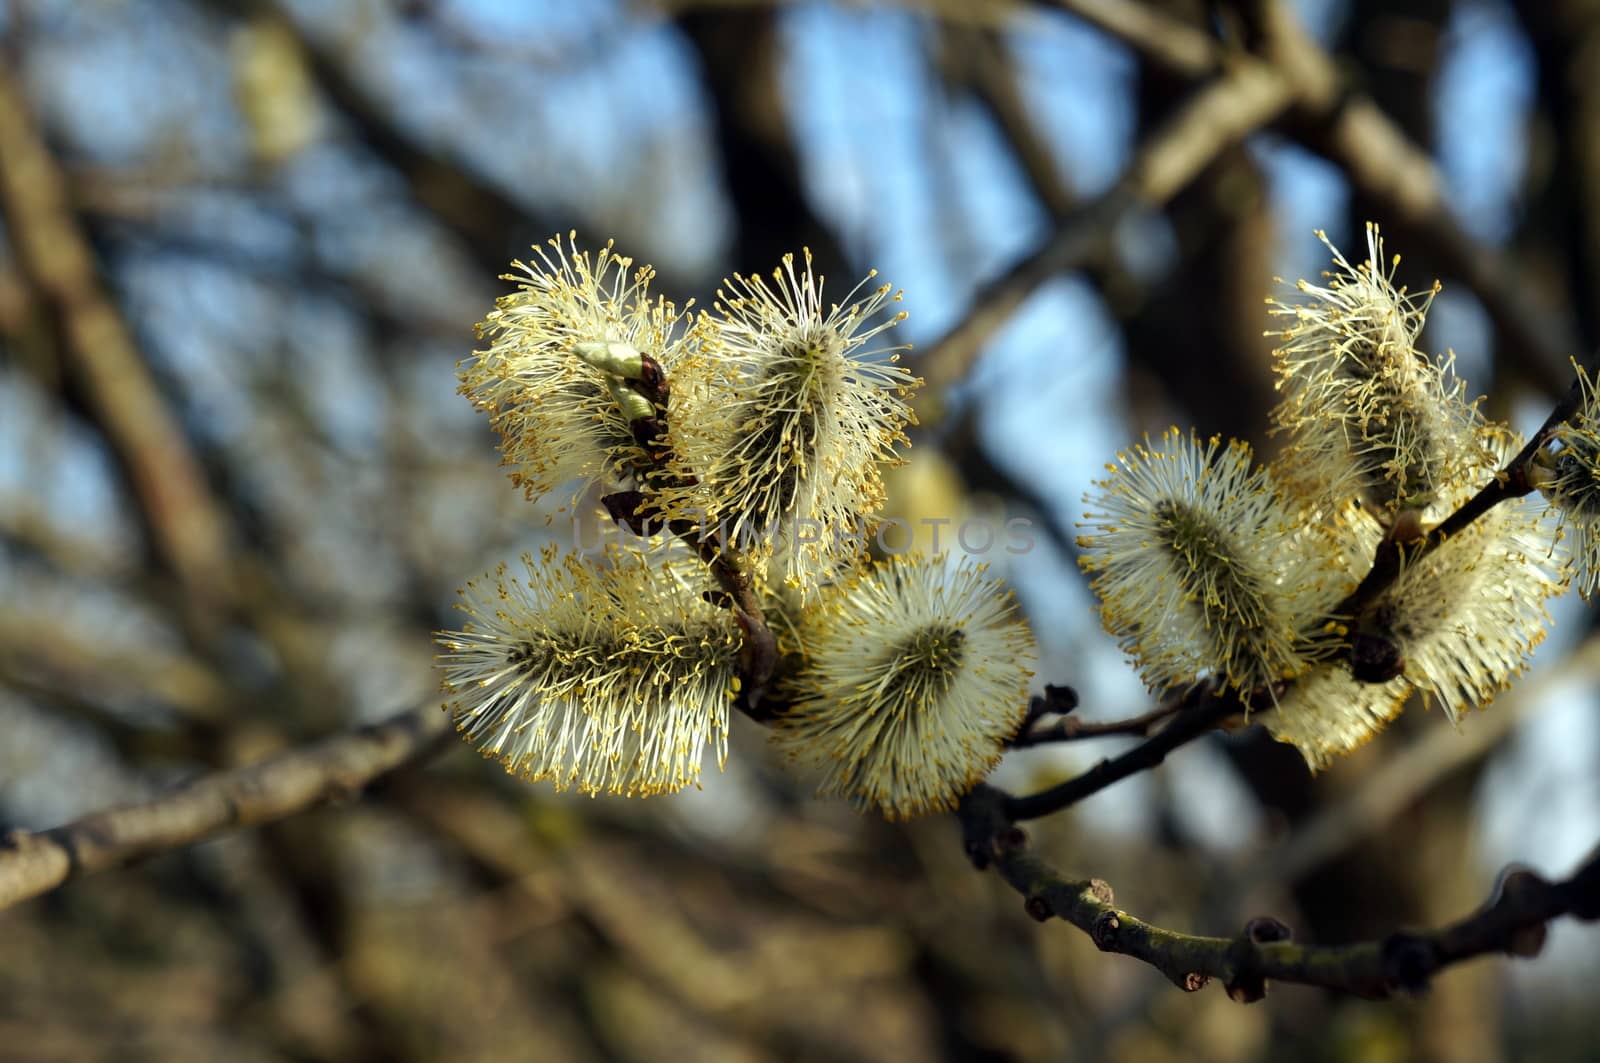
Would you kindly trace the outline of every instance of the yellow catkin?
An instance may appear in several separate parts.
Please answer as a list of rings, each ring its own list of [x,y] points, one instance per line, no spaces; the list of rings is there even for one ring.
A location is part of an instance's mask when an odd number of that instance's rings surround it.
[[[504,567],[463,590],[461,608],[473,621],[462,630],[439,633],[440,665],[458,727],[473,745],[514,774],[584,791],[642,795],[675,791],[698,782],[705,748],[713,747],[719,767],[726,759],[729,710],[737,688],[738,638],[727,612],[705,603],[703,567],[693,558],[662,560],[657,554],[614,549],[601,564],[548,550],[538,559],[524,557],[525,577],[513,578]]]
[[[850,796],[859,806],[880,808],[891,820],[949,809],[994,767],[1026,711],[1028,685],[1036,655],[1032,635],[1003,585],[985,577],[982,565],[954,565],[945,558],[908,554],[883,562],[844,585],[828,588],[804,616],[800,633],[807,661],[787,686],[793,707],[777,721],[772,740],[820,782],[822,792]]]
[[[1334,563],[1326,545],[1310,538],[1305,524],[1264,471],[1253,467],[1247,445],[1185,436],[1173,428],[1156,444],[1138,445],[1122,455],[1086,497],[1080,560],[1101,600],[1101,618],[1106,629],[1130,655],[1147,684],[1157,692],[1212,674],[1245,691],[1301,674],[1329,640],[1325,634],[1326,611],[1347,589],[1348,578]]]
[[[886,498],[879,466],[898,460],[897,449],[909,445],[903,427],[914,418],[908,399],[920,381],[897,364],[899,348],[873,343],[906,315],[882,313],[901,296],[887,285],[872,287],[872,273],[836,304],[826,303],[808,251],[799,266],[791,254],[770,277],[734,275],[717,295],[715,313],[702,318],[711,370],[694,418],[677,418],[677,461],[685,474],[662,496],[669,512],[719,528],[724,538],[773,568],[776,579],[809,594],[862,553],[862,530]]]

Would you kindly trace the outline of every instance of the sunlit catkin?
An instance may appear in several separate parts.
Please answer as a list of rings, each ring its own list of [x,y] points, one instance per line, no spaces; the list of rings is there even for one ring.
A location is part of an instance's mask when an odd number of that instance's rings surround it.
[[[777,722],[773,741],[820,781],[822,792],[849,796],[860,806],[875,806],[894,819],[949,809],[993,768],[1026,712],[1028,684],[1036,654],[1033,639],[1011,596],[999,582],[985,578],[983,565],[954,566],[942,556],[903,555],[877,565],[848,584],[828,588],[806,615],[801,632],[806,661],[788,685],[792,706]]]
[[[1161,691],[1211,674],[1244,691],[1294,677],[1305,670],[1317,645],[1324,610],[1340,597],[1344,577],[1319,543],[1308,542],[1297,511],[1281,496],[1265,471],[1252,468],[1250,449],[1240,442],[1203,441],[1170,429],[1157,447],[1137,446],[1122,454],[1087,497],[1080,560],[1101,600],[1102,624],[1132,658],[1149,687]]]
[[[663,562],[639,552],[614,551],[604,566],[548,551],[539,561],[524,557],[525,579],[512,578],[503,566],[486,579],[467,584],[460,607],[472,620],[464,630],[440,633],[440,662],[458,728],[474,746],[514,774],[592,793],[650,794],[675,791],[698,781],[705,747],[714,747],[719,767],[726,757],[729,707],[737,690],[738,640],[728,613],[704,602],[699,568],[681,561]]]
[[[1318,771],[1369,741],[1400,713],[1413,688],[1403,677],[1380,683],[1365,683],[1355,679],[1346,661],[1322,662],[1294,683],[1281,697],[1276,708],[1260,717],[1269,733],[1277,739],[1295,745],[1313,771]]]
[[[1559,521],[1559,532],[1570,537],[1575,580],[1582,596],[1591,599],[1600,583],[1600,403],[1593,380],[1581,366],[1574,364],[1581,393],[1579,408],[1568,421],[1555,429],[1552,438],[1555,450],[1539,452],[1529,473]]]
[[[1368,610],[1362,624],[1367,638],[1392,641],[1406,679],[1455,720],[1470,707],[1487,703],[1522,672],[1533,649],[1544,639],[1550,620],[1544,602],[1562,589],[1562,574],[1552,556],[1548,530],[1543,528],[1535,508],[1521,499],[1503,502],[1417,560],[1403,562],[1399,576]],[[1447,499],[1453,505],[1467,500],[1464,490]]]
[[[620,371],[641,352],[652,355],[670,375],[691,365],[684,355],[693,345],[673,304],[648,294],[654,271],[616,253],[610,242],[592,255],[569,239],[550,239],[529,263],[514,262],[517,291],[502,297],[477,331],[489,344],[457,367],[462,390],[487,417],[501,438],[502,463],[531,499],[569,483],[586,484],[625,478],[648,465],[630,430],[630,417],[640,413],[619,400]],[[645,401],[623,389],[622,397],[637,403]]]
[[[1377,226],[1367,226],[1368,260],[1355,267],[1319,232],[1337,267],[1323,286],[1299,281],[1300,300],[1289,304],[1269,299],[1270,312],[1287,323],[1271,334],[1280,340],[1275,366],[1284,398],[1274,414],[1275,424],[1291,436],[1275,467],[1286,486],[1308,497],[1338,505],[1353,497],[1386,526],[1402,510],[1428,510],[1439,502],[1442,494],[1459,486],[1482,458],[1473,433],[1480,420],[1475,407],[1463,400],[1464,385],[1450,374],[1450,364],[1425,357],[1415,347],[1435,286],[1419,297],[1392,283],[1399,256],[1386,264]]]
[[[873,323],[881,310],[900,296],[884,284],[856,298],[873,273],[838,304],[824,303],[823,280],[813,274],[809,251],[799,267],[791,254],[770,277],[734,275],[718,295],[715,315],[706,320],[716,340],[706,348],[717,361],[719,400],[703,402],[700,415],[678,424],[678,462],[687,475],[664,496],[671,512],[720,528],[728,539],[755,554],[776,557],[779,577],[808,592],[858,551],[861,521],[880,508],[885,498],[879,464],[896,460],[896,448],[908,444],[902,428],[913,416],[907,399],[919,381],[897,364],[897,349],[872,342],[905,316],[903,311]]]

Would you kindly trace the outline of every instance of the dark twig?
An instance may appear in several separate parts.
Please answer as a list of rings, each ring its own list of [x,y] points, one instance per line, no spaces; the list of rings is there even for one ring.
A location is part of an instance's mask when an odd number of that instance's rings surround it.
[[[1093,768],[1058,785],[1037,793],[1020,797],[1006,796],[1002,810],[1008,822],[1037,818],[1062,810],[1127,777],[1160,765],[1168,753],[1212,730],[1226,719],[1251,710],[1246,702],[1230,692],[1218,692],[1207,686],[1197,686],[1172,706],[1159,710],[1172,716],[1171,722],[1157,734],[1121,756],[1102,761]]]
[[[754,584],[723,544],[717,532],[707,532],[696,522],[680,518],[663,521],[643,492],[625,491],[606,495],[601,500],[613,519],[641,537],[668,531],[694,549],[718,583],[721,592],[706,599],[730,610],[745,640],[741,660],[741,692],[736,704],[745,714],[756,720],[769,719],[771,707],[763,704],[778,661],[777,641],[766,622]]]
[[[1077,692],[1071,687],[1055,684],[1046,684],[1043,694],[1032,697],[1025,715],[1017,730],[1018,736],[1025,735],[1040,720],[1047,716],[1064,716],[1074,711],[1080,703]]]
[[[1112,887],[1100,880],[1070,881],[1028,851],[1026,834],[1008,823],[1006,806],[1015,799],[991,787],[979,786],[958,809],[969,855],[980,869],[991,864],[1024,899],[1025,911],[1040,922],[1059,916],[1089,935],[1100,950],[1131,956],[1153,966],[1181,989],[1195,992],[1213,978],[1221,981],[1232,998],[1244,1004],[1262,999],[1271,980],[1321,987],[1374,999],[1423,990],[1437,972],[1453,964],[1485,954],[1536,955],[1543,943],[1548,922],[1566,914],[1588,922],[1600,917],[1600,848],[1596,848],[1570,878],[1553,883],[1526,869],[1507,869],[1490,899],[1473,915],[1435,931],[1398,931],[1379,941],[1336,946],[1294,944],[1287,926],[1273,918],[1252,919],[1236,937],[1199,937],[1148,924],[1115,907]]]
[[[738,703],[745,713],[753,719],[762,720],[769,718],[771,707],[764,704],[765,695],[776,668],[778,657],[776,638],[766,623],[763,611],[751,580],[714,538],[697,536],[694,543],[722,589],[730,598],[733,615],[744,637],[744,650],[741,658],[742,686]]]
[[[1144,714],[1126,719],[1109,721],[1090,721],[1074,716],[1062,716],[1047,724],[1026,729],[1010,742],[1011,747],[1021,749],[1050,743],[1111,736],[1146,736],[1152,726],[1177,714],[1181,708],[1181,701],[1160,706]]]

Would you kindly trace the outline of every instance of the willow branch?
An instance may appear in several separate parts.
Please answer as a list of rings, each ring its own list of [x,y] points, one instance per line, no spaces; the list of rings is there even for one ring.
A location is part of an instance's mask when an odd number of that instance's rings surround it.
[[[1525,869],[1507,869],[1490,899],[1475,914],[1440,929],[1420,932],[1398,931],[1379,941],[1336,946],[1295,944],[1288,927],[1273,918],[1254,919],[1235,937],[1195,936],[1149,924],[1115,907],[1112,887],[1100,880],[1070,880],[1031,853],[1024,833],[1007,823],[1004,792],[984,785],[967,797],[958,812],[969,854],[980,867],[991,864],[1024,899],[1025,910],[1040,922],[1059,917],[1086,933],[1102,951],[1130,956],[1149,964],[1186,992],[1197,990],[1214,978],[1223,981],[1231,998],[1243,1003],[1262,999],[1270,980],[1310,985],[1371,998],[1383,998],[1422,989],[1441,969],[1477,956],[1498,953],[1531,957],[1541,949],[1549,921],[1568,914],[1586,922],[1600,917],[1600,848],[1596,848],[1568,879],[1552,883]]]
[[[1049,815],[1075,804],[1125,778],[1160,765],[1168,753],[1209,732],[1229,718],[1249,711],[1250,707],[1232,691],[1215,691],[1207,686],[1197,686],[1176,703],[1176,708],[1163,708],[1161,712],[1172,717],[1171,722],[1158,733],[1125,754],[1099,762],[1096,766],[1058,785],[1034,794],[1017,797],[1005,795],[1001,806],[1008,824]]]
[[[684,518],[665,518],[649,494],[641,490],[627,490],[603,496],[601,502],[615,521],[643,538],[666,530],[693,548],[718,583],[721,601],[727,606],[743,636],[741,656],[741,690],[736,705],[749,716],[760,721],[770,718],[774,706],[762,704],[778,663],[777,639],[768,626],[755,583],[728,547],[720,528]],[[640,482],[659,487],[668,483],[691,487],[698,483],[694,476],[673,471],[666,418],[669,404],[670,380],[652,354],[639,355],[639,377],[626,385],[647,403],[642,415],[630,419],[630,428],[647,464]]]
[[[1140,734],[1165,717],[1172,722],[1134,749],[1044,791],[1021,797],[1007,796],[1003,804],[1009,823],[1041,817],[1067,808],[1125,778],[1160,765],[1168,753],[1201,736],[1233,717],[1267,709],[1275,702],[1263,688],[1246,696],[1198,685],[1176,701],[1129,720],[1095,726],[1067,717],[1045,728],[1035,728],[1036,721],[1050,709],[1036,703],[1012,746],[1022,747],[1101,734]],[[1353,592],[1331,612],[1335,617],[1358,618],[1398,578],[1403,564],[1414,563],[1498,504],[1533,491],[1527,469],[1534,456],[1548,443],[1556,430],[1576,413],[1582,400],[1581,380],[1576,379],[1526,445],[1476,494],[1441,523],[1408,543],[1392,535],[1380,542],[1371,567]]]
[[[762,720],[770,717],[774,707],[763,703],[778,663],[777,639],[768,625],[752,580],[725,550],[718,539],[696,534],[692,541],[729,599],[730,608],[744,639],[741,661],[742,686],[738,705],[752,718]]]
[[[350,799],[376,779],[440,749],[449,730],[449,717],[434,706],[425,706],[393,718],[284,753],[252,766],[207,775],[173,792],[144,803],[95,813],[63,826],[39,832],[13,830],[0,839],[0,909],[50,891],[72,879],[162,852],[200,842],[232,829],[274,822],[329,802]]]
[[[1013,748],[1025,748],[1057,742],[1065,742],[1091,738],[1118,736],[1146,736],[1152,726],[1174,715],[1178,710],[1175,706],[1164,705],[1141,715],[1121,720],[1103,721],[1088,721],[1076,716],[1063,717],[1042,726],[1036,727],[1012,742]]]
[[[1103,249],[1116,225],[1134,207],[1162,207],[1206,168],[1218,155],[1282,114],[1294,101],[1293,85],[1271,65],[1250,59],[1208,85],[1144,141],[1125,173],[1109,191],[1065,215],[1043,244],[977,291],[967,314],[918,358],[915,371],[926,380],[925,394],[936,397],[965,374],[986,342],[1034,290],[1058,273],[1083,266]]]
[[[1027,727],[1009,743],[1012,748],[1027,748],[1052,743],[1111,736],[1147,736],[1151,727],[1177,714],[1183,707],[1181,702],[1170,702],[1140,715],[1125,719],[1108,721],[1089,721],[1073,715],[1062,715],[1047,723]]]

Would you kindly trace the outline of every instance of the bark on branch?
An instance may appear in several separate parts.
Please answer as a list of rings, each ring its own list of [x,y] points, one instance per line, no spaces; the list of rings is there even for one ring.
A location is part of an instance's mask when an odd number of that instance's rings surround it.
[[[145,803],[99,812],[41,833],[15,829],[0,837],[0,909],[55,889],[71,879],[111,868],[163,851],[201,842],[228,830],[280,820],[325,803],[353,798],[372,781],[440,748],[450,729],[449,715],[430,704],[384,722],[342,734],[247,767],[207,775],[178,790]]]
[[[1252,919],[1236,937],[1195,936],[1152,925],[1116,907],[1111,886],[1100,880],[1069,880],[1029,851],[1026,835],[1012,824],[1005,805],[1013,799],[996,788],[981,786],[964,800],[958,812],[968,853],[980,869],[991,864],[1024,899],[1025,911],[1042,922],[1059,916],[1088,935],[1102,951],[1131,956],[1155,967],[1178,987],[1194,992],[1214,978],[1223,982],[1231,998],[1245,1004],[1264,997],[1269,980],[1311,985],[1375,999],[1422,990],[1438,970],[1477,956],[1498,953],[1528,957],[1539,953],[1550,921],[1566,914],[1587,922],[1600,918],[1600,846],[1590,853],[1571,877],[1553,883],[1526,869],[1507,869],[1489,900],[1474,914],[1435,931],[1396,931],[1382,940],[1343,945],[1302,945],[1294,943],[1288,927],[1274,918]]]

